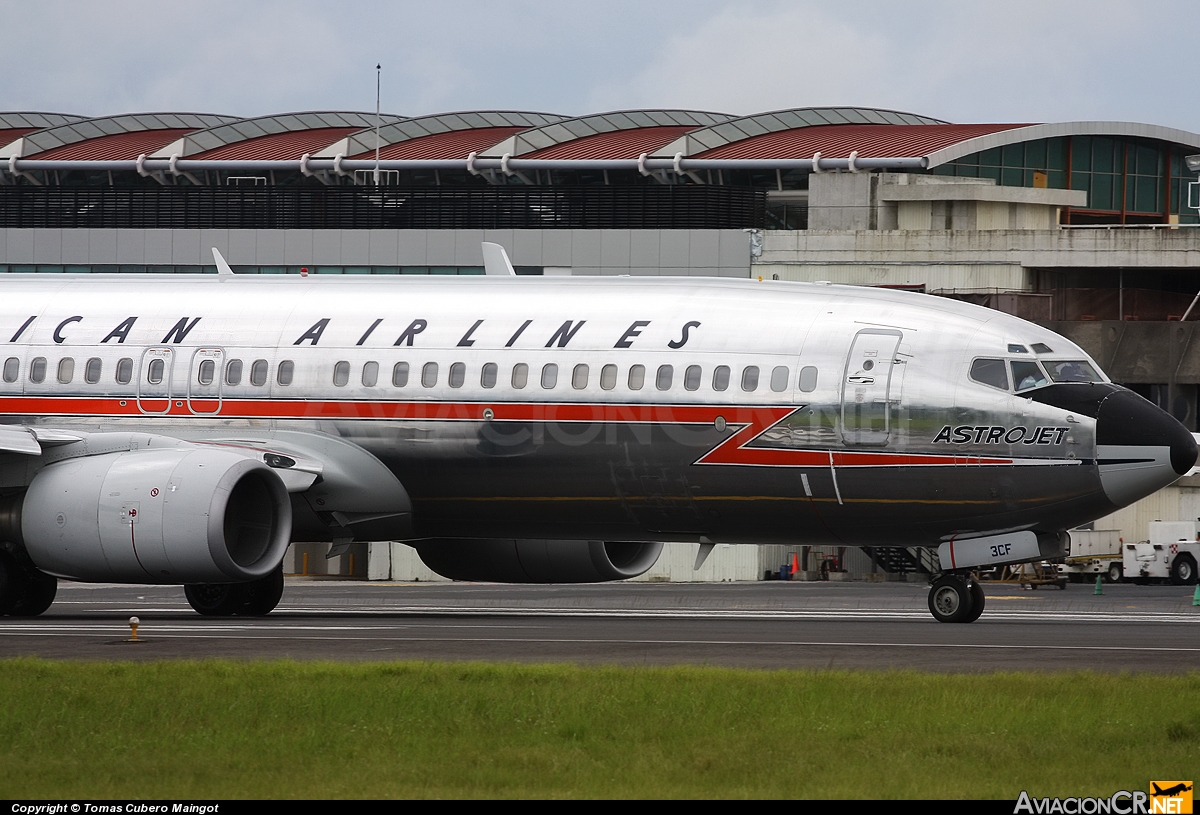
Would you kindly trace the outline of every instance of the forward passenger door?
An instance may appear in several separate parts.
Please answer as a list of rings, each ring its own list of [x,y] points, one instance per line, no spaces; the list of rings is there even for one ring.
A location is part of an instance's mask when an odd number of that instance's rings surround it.
[[[895,375],[896,353],[903,335],[898,329],[871,328],[861,330],[856,334],[847,357],[842,380],[841,399],[841,417],[843,442],[848,445],[882,446],[887,444],[892,431],[891,424],[892,402],[898,400],[901,378]]]

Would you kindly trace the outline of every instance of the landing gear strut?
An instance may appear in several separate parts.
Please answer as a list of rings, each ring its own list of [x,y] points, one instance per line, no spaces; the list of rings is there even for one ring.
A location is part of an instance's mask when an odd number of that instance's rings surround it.
[[[194,584],[185,586],[185,596],[195,611],[204,616],[264,616],[275,608],[282,596],[284,585],[282,564],[268,576],[258,580],[239,584]]]
[[[973,623],[981,615],[985,605],[985,595],[977,580],[969,574],[946,573],[937,578],[932,584],[928,598],[928,606],[936,621],[948,623]]]

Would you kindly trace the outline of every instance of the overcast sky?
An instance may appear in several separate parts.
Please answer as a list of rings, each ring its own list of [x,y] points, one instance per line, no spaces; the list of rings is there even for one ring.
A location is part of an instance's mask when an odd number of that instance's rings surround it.
[[[1196,70],[1200,3],[1195,0],[1035,0],[887,2],[883,0],[802,1],[645,0],[468,2],[221,0],[0,1],[6,32],[0,54],[4,78],[0,110],[36,110],[98,115],[143,111],[198,111],[248,116],[316,109],[375,109],[375,63],[383,64],[382,110],[410,116],[469,109],[520,109],[573,115],[631,108],[692,108],[740,114],[803,106],[858,105],[910,111],[957,122],[1031,122],[1099,119],[1148,122],[1200,132],[1200,109],[1186,76]]]

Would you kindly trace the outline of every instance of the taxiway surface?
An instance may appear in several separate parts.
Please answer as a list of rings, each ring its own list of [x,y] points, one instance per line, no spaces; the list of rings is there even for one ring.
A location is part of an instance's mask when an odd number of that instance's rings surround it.
[[[1192,587],[1107,585],[1098,597],[1090,584],[1028,591],[1012,585],[985,585],[987,608],[979,622],[965,626],[935,623],[926,608],[927,586],[922,583],[849,583],[623,584],[538,586],[460,583],[372,583],[332,579],[289,578],[280,608],[264,618],[202,618],[190,610],[180,587],[61,584],[55,605],[39,618],[0,618],[0,658],[26,655],[57,659],[143,660],[216,657],[357,660],[462,660],[645,664],[704,664],[768,668],[907,668],[954,672],[1073,669],[1180,672],[1200,669],[1200,608],[1192,605]],[[128,643],[128,617],[140,617],[139,644]]]

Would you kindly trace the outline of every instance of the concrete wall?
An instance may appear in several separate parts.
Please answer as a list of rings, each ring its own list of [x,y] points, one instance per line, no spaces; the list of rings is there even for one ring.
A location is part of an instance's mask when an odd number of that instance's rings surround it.
[[[1200,476],[1186,476],[1175,483],[1132,505],[1095,521],[1093,525],[1095,529],[1116,529],[1126,543],[1148,540],[1148,524],[1153,521],[1200,520]]]
[[[0,264],[54,264],[213,265],[211,250],[215,246],[232,265],[293,266],[336,265],[355,266],[483,266],[481,242],[497,242],[506,248],[515,266],[570,267],[573,274],[679,275],[749,277],[750,253],[748,235],[739,230],[208,230],[159,229],[4,229],[0,229]]]
[[[764,278],[804,282],[827,281],[840,284],[873,286],[924,285],[927,291],[955,288],[979,288],[1022,291],[1032,288],[1033,280],[1030,272],[1015,264],[865,264],[811,262],[802,264],[787,264],[755,265],[753,271]]]
[[[978,231],[942,230],[889,231],[875,230],[768,230],[763,232],[763,253],[754,262],[753,274],[770,278],[769,265],[848,264],[903,264],[1018,265],[1025,268],[1061,269],[1114,268],[1140,269],[1163,268],[1186,269],[1200,267],[1200,228],[1179,227],[1158,229],[1005,229]]]

